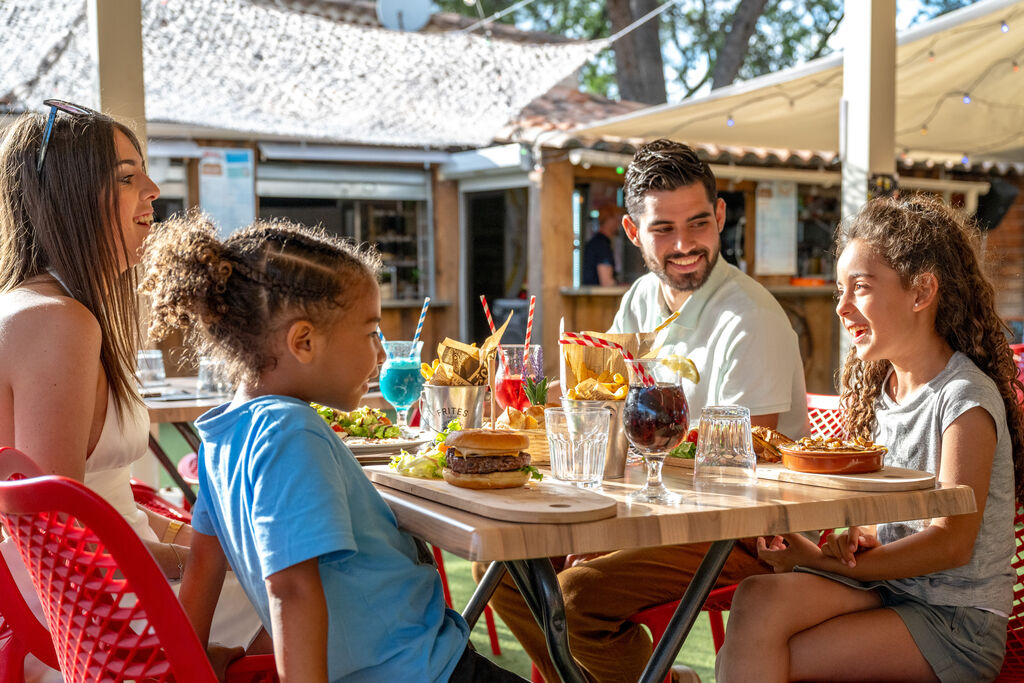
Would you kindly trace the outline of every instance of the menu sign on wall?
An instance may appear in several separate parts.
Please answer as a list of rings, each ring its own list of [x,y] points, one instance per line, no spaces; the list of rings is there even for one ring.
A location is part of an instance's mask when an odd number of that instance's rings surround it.
[[[797,270],[797,183],[776,181],[759,183],[756,192],[756,236],[755,273],[759,275],[795,275]]]
[[[225,237],[234,231],[251,223],[255,217],[255,159],[253,149],[204,147],[199,163],[199,203],[202,210],[213,220],[221,237]]]

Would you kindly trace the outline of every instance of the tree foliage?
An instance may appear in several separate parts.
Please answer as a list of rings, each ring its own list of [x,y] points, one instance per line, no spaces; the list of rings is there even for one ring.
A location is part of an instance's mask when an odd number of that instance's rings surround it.
[[[843,0],[769,0],[765,3],[745,0],[679,0],[659,17],[664,76],[669,99],[675,101],[707,89],[712,81],[718,59],[727,57],[739,64],[732,75],[742,80],[779,70],[830,53],[829,39],[836,33],[843,16]],[[519,28],[554,33],[577,39],[607,38],[611,33],[611,24],[605,0],[535,0],[500,19]],[[581,88],[602,95],[618,97],[615,52],[607,49],[582,70]],[[467,5],[465,0],[434,0],[439,9],[475,17],[482,13],[488,16],[514,5],[516,0],[474,0],[481,5]],[[911,23],[917,23],[970,4],[975,0],[921,0]],[[755,4],[754,33],[746,43],[741,40],[727,41],[737,13]],[[635,19],[643,15],[635,9],[644,3],[631,0]],[[733,78],[726,78],[714,86],[727,85]]]

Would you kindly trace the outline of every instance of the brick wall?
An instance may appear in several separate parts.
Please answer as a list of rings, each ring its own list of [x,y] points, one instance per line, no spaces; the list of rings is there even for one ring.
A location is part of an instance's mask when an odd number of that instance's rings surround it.
[[[998,226],[987,234],[984,243],[984,256],[986,272],[995,287],[997,308],[1001,316],[1007,319],[1024,319],[1024,178],[1012,176],[1005,179],[1016,184],[1022,191]]]

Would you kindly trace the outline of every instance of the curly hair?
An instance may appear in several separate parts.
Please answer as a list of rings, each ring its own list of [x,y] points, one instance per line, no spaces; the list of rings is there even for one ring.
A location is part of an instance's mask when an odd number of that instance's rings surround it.
[[[691,147],[682,143],[666,139],[657,139],[638,148],[625,174],[624,191],[624,203],[629,214],[635,221],[643,212],[644,195],[652,191],[669,191],[699,183],[704,186],[709,202],[714,203],[717,196],[716,179],[708,164],[703,161]]]
[[[272,332],[300,316],[318,324],[327,324],[343,313],[361,292],[361,287],[374,286],[381,261],[376,251],[332,236],[323,231],[282,220],[258,221],[221,241],[212,222],[199,212],[189,212],[156,225],[146,241],[140,290],[151,297],[153,311],[148,335],[159,341],[176,328],[186,330],[188,343],[199,353],[225,361],[227,374],[233,382],[256,381],[262,372],[275,366],[276,358],[269,342]]]
[[[854,239],[869,245],[899,275],[902,286],[909,289],[920,275],[931,272],[938,281],[936,331],[953,349],[966,355],[995,382],[1003,399],[1012,446],[1017,498],[1024,501],[1024,421],[1017,393],[1024,391],[1007,337],[1008,328],[996,311],[993,287],[982,272],[977,251],[978,231],[971,221],[936,198],[921,195],[905,199],[880,198],[869,202],[860,213],[836,231],[836,256]],[[848,434],[869,438],[876,424],[875,407],[891,365],[888,360],[860,361],[851,348],[840,375],[841,402],[845,410]]]

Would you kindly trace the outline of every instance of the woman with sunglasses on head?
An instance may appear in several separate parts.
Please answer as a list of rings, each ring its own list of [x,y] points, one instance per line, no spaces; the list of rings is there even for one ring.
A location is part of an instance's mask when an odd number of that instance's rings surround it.
[[[12,446],[28,455],[46,472],[82,481],[111,503],[141,537],[169,579],[179,580],[188,557],[192,529],[135,506],[130,484],[130,464],[147,453],[149,417],[136,388],[135,359],[140,337],[134,266],[139,262],[141,245],[148,234],[159,189],[147,174],[138,139],[128,127],[99,112],[49,99],[49,117],[30,112],[16,119],[0,141],[0,446]],[[258,619],[242,593],[235,599],[223,596],[221,601],[240,608],[224,620],[241,624],[233,634],[221,635],[222,642],[245,646],[258,630]],[[0,544],[12,572],[24,569],[9,543]],[[23,591],[31,604],[36,597],[30,587]]]

